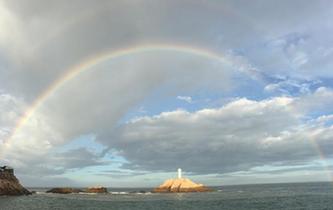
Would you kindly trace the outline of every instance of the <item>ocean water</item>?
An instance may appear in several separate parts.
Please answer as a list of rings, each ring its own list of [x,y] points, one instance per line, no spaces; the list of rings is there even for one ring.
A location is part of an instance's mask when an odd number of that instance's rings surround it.
[[[195,210],[271,210],[285,209],[296,210],[324,210],[333,209],[333,187],[332,183],[298,183],[296,184],[274,184],[252,185],[228,186],[216,187],[216,192],[202,193],[155,194],[149,193],[132,192],[148,189],[110,189],[110,194],[71,194],[67,195],[51,194],[44,193],[46,189],[32,189],[40,192],[31,196],[11,197],[0,197],[0,210],[45,210],[49,209],[66,210],[84,209],[121,210],[184,210],[188,209]]]

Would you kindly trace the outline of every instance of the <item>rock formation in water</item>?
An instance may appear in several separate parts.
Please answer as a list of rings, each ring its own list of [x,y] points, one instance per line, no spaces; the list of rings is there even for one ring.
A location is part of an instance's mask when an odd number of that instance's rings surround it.
[[[47,193],[51,193],[64,194],[77,193],[82,192],[82,190],[73,188],[65,187],[61,188],[53,188],[47,191]]]
[[[19,180],[15,177],[14,172],[15,171],[11,168],[6,166],[2,167],[0,167],[0,196],[3,195],[27,195],[32,194],[20,184]]]
[[[53,188],[47,191],[47,193],[67,194],[74,193],[107,193],[107,188],[103,187],[94,187],[88,188],[84,190],[79,189],[75,188],[66,187],[62,187],[60,188]]]
[[[87,193],[105,193],[109,192],[107,190],[107,188],[103,187],[90,187],[92,188],[88,188],[84,191]]]
[[[182,169],[180,168],[178,168],[178,178],[176,179],[170,179],[166,180],[163,184],[153,190],[153,192],[160,193],[170,193],[189,192],[208,192],[213,190],[211,189],[206,187],[201,184],[199,184],[195,183],[189,179],[185,178],[182,178]]]
[[[207,192],[212,191],[211,189],[204,186],[205,185],[195,183],[189,179],[185,178],[177,178],[175,179],[170,179],[166,180],[163,184],[153,190],[153,192],[158,193],[169,193],[188,192]]]

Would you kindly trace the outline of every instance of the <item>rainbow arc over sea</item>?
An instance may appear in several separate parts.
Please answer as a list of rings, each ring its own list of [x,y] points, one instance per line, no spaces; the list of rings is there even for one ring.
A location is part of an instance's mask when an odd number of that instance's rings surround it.
[[[221,62],[232,66],[233,62],[229,60],[226,56],[218,52],[210,50],[205,48],[182,44],[158,43],[151,43],[147,44],[141,44],[118,49],[114,49],[96,54],[82,61],[77,64],[66,69],[64,74],[57,79],[44,90],[36,99],[26,110],[22,116],[20,117],[10,135],[2,142],[2,146],[5,149],[6,146],[15,136],[26,123],[34,114],[43,103],[54,93],[58,90],[65,84],[81,74],[86,71],[93,69],[94,66],[100,63],[108,60],[120,58],[129,55],[133,55],[148,52],[156,52],[160,51],[177,52],[185,53],[199,56]],[[315,139],[308,139],[312,144],[314,148],[318,153],[321,160],[326,163],[326,159]],[[327,172],[333,183],[333,176],[327,164],[323,164],[323,167]],[[2,154],[0,154],[1,159]]]
[[[8,138],[4,142],[5,144],[11,140],[19,131],[35,112],[43,103],[46,100],[55,92],[59,89],[65,84],[82,73],[90,69],[94,66],[104,61],[114,59],[120,58],[125,56],[143,53],[148,52],[162,51],[177,52],[185,53],[195,55],[218,61],[223,63],[230,64],[230,61],[224,56],[220,54],[210,50],[203,48],[199,48],[187,45],[175,44],[162,44],[159,43],[155,44],[144,44],[103,52],[92,56],[67,69],[64,74],[57,79],[42,92],[36,99],[27,109],[17,122],[15,127]]]

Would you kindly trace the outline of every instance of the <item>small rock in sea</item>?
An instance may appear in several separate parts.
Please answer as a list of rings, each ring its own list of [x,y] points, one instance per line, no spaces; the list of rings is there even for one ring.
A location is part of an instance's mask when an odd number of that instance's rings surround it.
[[[47,193],[51,193],[64,194],[77,193],[82,192],[82,190],[74,188],[71,188],[66,187],[62,188],[53,188],[45,192]]]
[[[87,193],[108,193],[108,191],[106,187],[90,187],[92,188],[88,188],[84,191]]]

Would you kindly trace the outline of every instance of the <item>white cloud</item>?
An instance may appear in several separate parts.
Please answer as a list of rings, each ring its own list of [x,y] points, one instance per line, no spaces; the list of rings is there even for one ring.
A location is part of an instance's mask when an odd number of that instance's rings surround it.
[[[312,120],[303,121],[309,110],[299,109],[307,103],[309,95],[303,98],[279,97],[261,101],[256,101],[245,99],[238,99],[218,109],[203,109],[192,113],[184,110],[178,110],[170,112],[165,112],[155,116],[138,118],[114,131],[110,138],[118,140],[116,141],[102,142],[117,150],[130,162],[123,166],[133,169],[139,169],[160,171],[172,171],[178,167],[182,167],[188,171],[205,174],[210,173],[222,173],[248,170],[254,167],[269,165],[279,165],[290,166],[308,163],[319,158],[318,152],[313,144],[315,141],[328,157],[333,155],[327,148],[333,144],[330,140],[333,135],[333,128]],[[319,90],[311,96],[322,102],[325,98],[316,98]],[[311,109],[316,109],[315,104]]]
[[[12,130],[13,127],[15,126],[16,122],[24,111],[25,107],[26,107],[24,102],[22,100],[15,97],[9,94],[3,93],[0,92],[0,143],[4,141],[8,136]]]
[[[76,138],[85,134],[93,134],[101,136],[112,131],[119,121],[129,109],[136,106],[157,87],[168,87],[166,92],[161,94],[176,94],[175,90],[185,90],[190,88],[182,85],[185,80],[190,87],[199,78],[203,79],[195,84],[196,87],[209,87],[214,78],[205,74],[206,66],[216,61],[206,60],[198,61],[198,56],[172,52],[155,52],[138,55],[133,55],[116,61],[103,63],[83,73],[69,82],[62,85],[60,89],[53,93],[15,133],[5,145],[0,145],[2,164],[9,164],[16,168],[19,173],[31,169],[26,174],[38,174],[46,176],[63,174],[72,169],[78,170],[93,165],[104,165],[101,154],[96,154],[83,148],[79,151],[57,152],[57,149],[62,147]],[[16,122],[23,115],[23,111],[27,108],[27,102],[22,101],[23,106],[16,110],[17,104],[11,105],[12,101],[17,101],[17,97],[2,94],[3,106],[0,102],[1,113],[0,117],[4,121],[1,127],[1,134],[6,140],[13,130]],[[212,68],[217,78],[223,77],[224,82],[228,80],[227,73],[228,69]],[[173,62],[173,70],[168,69],[168,62]],[[138,67],[133,73],[133,64]],[[188,69],[192,71],[188,76]],[[5,127],[9,129],[5,134]]]
[[[269,93],[279,93],[287,95],[298,95],[311,94],[312,90],[316,89],[322,82],[319,80],[301,80],[286,78],[277,78],[279,77],[273,78],[273,77],[271,78],[277,80],[272,82],[274,83],[269,83],[264,87],[264,91],[268,92]]]
[[[330,140],[333,136],[332,129],[327,122],[331,121],[330,116],[320,116],[315,120],[307,120],[307,114],[332,104],[332,90],[321,87],[311,94],[295,97],[277,97],[260,101],[251,100],[244,98],[236,99],[219,108],[213,109],[203,109],[192,113],[184,110],[177,110],[169,112],[164,112],[158,115],[141,117],[131,121],[126,124],[115,127],[117,116],[121,117],[118,107],[110,116],[102,117],[109,107],[110,102],[101,103],[95,111],[90,110],[87,116],[83,114],[92,104],[80,97],[74,98],[71,102],[69,96],[75,96],[76,87],[86,80],[82,78],[67,87],[65,92],[61,91],[41,107],[26,124],[12,139],[5,147],[1,147],[2,161],[15,167],[21,172],[30,168],[30,172],[48,176],[56,174],[60,175],[71,169],[77,169],[97,165],[104,165],[103,155],[94,153],[84,148],[62,152],[55,151],[66,144],[73,138],[84,133],[95,133],[99,143],[111,149],[129,162],[122,167],[134,170],[173,171],[175,167],[182,167],[192,173],[224,173],[248,170],[265,165],[283,165],[288,166],[299,165],[318,159],[318,154],[311,142],[316,141],[319,146],[328,157],[332,155],[328,148],[332,146]],[[26,107],[23,102],[10,95],[2,94],[2,119],[2,128],[11,127],[22,109],[14,107]],[[67,104],[61,107],[58,100],[63,97],[67,99]],[[118,100],[120,108],[129,102]],[[80,111],[75,104],[85,104]],[[116,104],[112,96],[113,109]],[[87,73],[86,78],[92,78]],[[102,99],[109,98],[102,95]],[[4,116],[17,116],[13,118]],[[91,94],[97,93],[93,90]]]
[[[193,103],[192,98],[193,97],[187,96],[177,96],[177,99],[184,101],[188,103]]]
[[[59,131],[52,128],[43,113],[39,112],[35,114],[12,136],[16,125],[23,115],[23,112],[26,108],[26,103],[21,99],[8,94],[2,93],[0,96],[0,157],[1,161],[0,165],[10,165],[16,168],[19,175],[24,174],[24,176],[52,176],[62,174],[68,170],[86,167],[92,165],[101,165],[106,164],[100,160],[100,155],[92,152],[84,148],[73,149],[64,152],[60,152],[55,149],[60,145],[66,143]]]
[[[298,110],[301,110],[305,112],[309,112],[311,111],[318,114],[319,115],[322,113],[330,113],[333,111],[332,107],[333,99],[333,93],[332,89],[324,87],[319,87],[311,94],[307,94],[299,98],[295,103],[297,107]]]
[[[18,118],[29,104],[69,67],[102,52],[143,43],[158,42],[199,46],[226,53],[226,58],[231,61],[232,67],[196,56],[173,52],[165,53],[157,52],[125,57],[116,61],[108,61],[70,81],[48,99],[16,134],[6,147],[0,150],[6,161],[19,169],[33,168],[36,173],[47,174],[62,174],[69,168],[86,166],[80,164],[79,154],[87,165],[100,164],[98,155],[86,150],[72,151],[75,156],[72,160],[64,158],[68,153],[55,153],[54,149],[61,147],[80,135],[94,133],[100,142],[122,153],[130,162],[132,167],[148,168],[154,170],[170,170],[181,158],[193,172],[213,171],[218,169],[222,172],[239,170],[263,164],[314,157],[313,151],[303,138],[320,134],[318,142],[329,146],[330,128],[316,120],[304,122],[304,116],[317,110],[331,111],[332,90],[322,88],[313,93],[309,87],[284,81],[278,84],[267,85],[266,90],[280,90],[288,92],[286,86],[304,89],[298,98],[279,97],[260,101],[238,99],[219,109],[204,109],[193,113],[178,110],[153,117],[147,116],[119,127],[119,121],[129,109],[138,105],[155,90],[168,89],[163,93],[175,97],[180,94],[191,94],[186,91],[208,88],[218,92],[237,87],[237,77],[230,71],[235,69],[248,73],[254,79],[265,82],[265,75],[280,73],[287,75],[312,77],[332,75],[331,66],[331,37],[321,37],[333,30],[324,23],[331,15],[331,7],[325,4],[282,1],[278,3],[255,1],[246,7],[235,1],[218,2],[162,1],[155,3],[144,1],[102,1],[98,3],[89,1],[12,1],[0,2],[0,88],[5,89],[7,94],[0,93],[0,140],[6,139],[13,129]],[[189,96],[179,96],[178,99],[193,102]],[[55,159],[66,163],[57,165]],[[220,12],[229,7],[230,11]]]
[[[295,65],[307,66],[309,62],[305,63],[305,60],[312,61],[313,46],[318,46],[320,52],[326,51],[332,47],[318,42],[321,38],[318,34],[311,36],[314,32],[301,30],[313,21],[320,19],[331,13],[328,8],[314,2],[300,4],[287,2],[281,2],[277,8],[269,2],[254,1],[250,7],[242,8],[239,2],[227,1],[223,3],[217,2],[192,2],[162,1],[158,4],[150,4],[144,0],[134,1],[116,1],[111,3],[107,1],[92,2],[88,1],[68,1],[45,2],[38,0],[34,0],[27,2],[16,0],[0,3],[0,21],[3,31],[0,35],[0,44],[4,50],[3,54],[11,71],[4,71],[0,78],[1,84],[11,91],[16,91],[23,95],[29,101],[45,88],[67,68],[88,57],[109,50],[122,48],[142,43],[159,42],[172,43],[176,45],[180,43],[196,46],[204,46],[209,49],[216,49],[223,54],[231,50],[239,51],[243,58],[231,58],[239,70],[245,69],[260,69],[269,73],[280,70],[289,75],[298,74],[281,64],[295,61]],[[287,40],[294,39],[291,33],[300,36],[298,44],[290,51],[292,55],[288,56],[284,50],[288,46],[294,46]],[[318,57],[312,62],[306,73],[317,75]],[[275,43],[276,51],[270,47],[263,49],[255,46],[264,43],[268,39]],[[329,64],[332,59],[328,56],[320,63]],[[260,77],[259,70],[252,70],[253,77]],[[232,9],[231,13],[220,12],[227,6]],[[191,11],[184,17],[183,10],[187,8]],[[305,40],[302,36],[309,33],[311,38]],[[258,11],[258,4],[267,9]],[[331,72],[326,70],[320,70],[320,74]],[[319,29],[326,29],[322,24],[318,24]],[[285,15],[281,20],[280,15],[282,10]],[[135,5],[140,5],[140,11],[137,11]],[[303,14],[295,13],[295,8]],[[199,24],[195,27],[190,27],[194,23]],[[265,12],[273,9],[277,12]],[[319,15],[316,11],[322,11]]]

